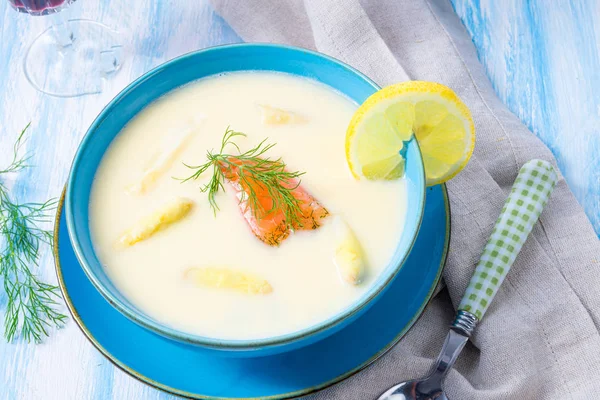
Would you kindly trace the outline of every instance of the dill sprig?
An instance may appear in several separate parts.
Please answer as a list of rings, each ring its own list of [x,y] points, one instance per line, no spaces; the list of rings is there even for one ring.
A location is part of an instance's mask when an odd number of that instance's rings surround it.
[[[53,234],[49,231],[38,226],[52,221],[52,212],[56,209],[57,201],[51,200],[41,203],[19,203],[12,200],[6,187],[0,181],[0,275],[7,298],[7,305],[4,324],[6,341],[12,341],[19,333],[27,341],[41,342],[43,336],[49,336],[48,328],[52,326],[61,326],[67,317],[56,310],[60,296],[58,287],[41,281],[31,269],[39,267],[41,247],[45,245],[52,246]],[[27,125],[18,137],[13,149],[13,159],[7,168],[0,170],[0,177],[4,174],[17,172],[29,167],[28,161],[30,156],[19,156],[25,133],[29,125]]]
[[[281,158],[272,159],[264,155],[277,144],[267,143],[267,139],[262,140],[258,145],[243,153],[234,141],[236,137],[245,137],[245,133],[234,131],[228,127],[222,139],[221,147],[218,153],[207,151],[207,162],[197,166],[185,165],[189,168],[197,171],[183,181],[195,180],[212,167],[212,176],[209,182],[200,188],[202,192],[208,192],[209,203],[215,214],[219,209],[216,199],[216,194],[220,191],[224,191],[225,171],[235,171],[238,176],[238,183],[244,190],[242,196],[239,200],[240,204],[246,203],[254,215],[259,219],[274,211],[283,210],[287,225],[302,226],[300,202],[292,193],[300,184],[299,178],[305,172],[286,172],[286,165]],[[256,189],[265,189],[272,200],[272,207],[267,210],[261,202]],[[239,154],[226,153],[225,150],[228,145],[235,147]]]
[[[13,157],[11,162],[8,167],[0,171],[0,175],[2,174],[19,172],[19,171],[28,167],[28,162],[31,155],[19,156],[21,147],[24,143],[25,139],[25,134],[29,127],[31,123],[28,123],[18,136],[13,146]]]

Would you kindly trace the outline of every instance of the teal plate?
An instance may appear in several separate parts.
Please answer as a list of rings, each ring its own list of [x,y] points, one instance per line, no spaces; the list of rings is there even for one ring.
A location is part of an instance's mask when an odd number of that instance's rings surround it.
[[[445,186],[428,187],[424,217],[416,242],[407,260],[388,289],[366,313],[340,331],[314,344],[282,354],[253,358],[224,357],[199,347],[178,342],[156,334],[136,324],[114,309],[91,284],[78,262],[70,242],[64,214],[64,194],[61,200],[55,226],[55,258],[58,280],[68,307],[75,321],[93,345],[117,366],[135,378],[164,391],[195,399],[286,399],[304,396],[335,384],[365,368],[386,352],[402,338],[422,313],[439,281],[445,262],[450,235],[450,211]]]

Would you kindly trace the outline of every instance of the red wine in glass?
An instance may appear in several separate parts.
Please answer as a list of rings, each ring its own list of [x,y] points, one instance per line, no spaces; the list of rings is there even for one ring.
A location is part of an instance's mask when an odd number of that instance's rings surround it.
[[[60,11],[65,6],[74,2],[76,0],[8,0],[9,2],[16,10],[33,15],[45,15],[56,12]]]

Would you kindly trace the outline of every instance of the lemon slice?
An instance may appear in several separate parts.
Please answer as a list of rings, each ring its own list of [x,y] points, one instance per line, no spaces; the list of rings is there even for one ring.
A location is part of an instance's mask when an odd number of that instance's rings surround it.
[[[475,141],[475,132],[474,125],[469,109],[450,88],[434,82],[410,81],[389,86],[380,90],[368,98],[355,113],[348,128],[346,138],[346,157],[351,171],[357,179],[364,178],[372,180],[392,180],[401,177],[404,172],[404,163],[403,150],[406,141],[410,140],[414,134],[419,144],[423,159],[428,186],[442,183],[452,178],[465,167],[473,152]]]

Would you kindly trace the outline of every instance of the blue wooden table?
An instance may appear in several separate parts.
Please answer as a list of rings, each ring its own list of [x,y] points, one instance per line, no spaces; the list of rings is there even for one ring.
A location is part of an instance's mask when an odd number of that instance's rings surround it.
[[[600,23],[598,19],[600,3],[594,0],[550,2],[543,0],[452,0],[454,7],[472,36],[483,62],[499,96],[552,150],[573,191],[600,234],[600,72]],[[28,122],[32,123],[26,148],[34,154],[32,161],[37,167],[10,177],[7,183],[16,199],[36,201],[59,195],[66,180],[72,157],[85,130],[104,105],[129,82],[158,64],[189,51],[213,45],[241,41],[227,25],[204,1],[180,1],[175,8],[164,2],[145,0],[130,2],[83,0],[72,7],[71,16],[97,20],[122,31],[122,40],[129,45],[130,58],[114,80],[110,81],[102,94],[72,99],[52,98],[36,92],[25,79],[21,67],[27,44],[46,27],[48,20],[16,14],[4,0],[0,0],[0,167],[8,161],[16,135]],[[42,345],[29,345],[18,340],[10,345],[0,339],[0,399],[169,399],[173,397],[144,385],[114,367],[89,344],[71,320],[63,330],[56,332]],[[40,273],[48,281],[55,281],[54,268],[50,253],[46,251]],[[0,316],[5,308],[6,298],[0,293]]]

